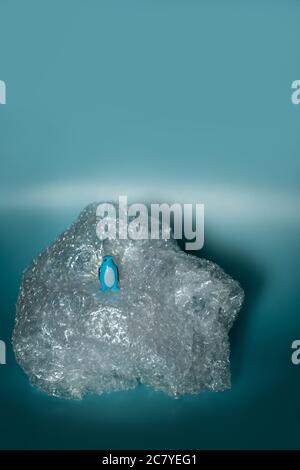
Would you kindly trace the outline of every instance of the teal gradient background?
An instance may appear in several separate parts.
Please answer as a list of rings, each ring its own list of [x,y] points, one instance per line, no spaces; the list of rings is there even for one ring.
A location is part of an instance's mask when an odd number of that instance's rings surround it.
[[[0,449],[18,449],[195,448],[199,449],[300,448],[299,419],[300,368],[291,364],[291,342],[300,338],[299,241],[299,189],[300,107],[291,103],[291,83],[300,77],[299,29],[300,3],[296,0],[184,0],[0,0],[0,77],[7,85],[7,104],[0,106],[0,257],[1,261],[0,338],[7,343],[7,365],[0,367]],[[246,295],[246,302],[231,333],[232,357],[232,389],[222,393],[206,392],[176,400],[142,386],[133,391],[91,396],[81,401],[69,401],[51,397],[31,387],[26,376],[15,361],[10,342],[14,321],[16,300],[23,270],[38,253],[71,223],[85,204],[95,199],[109,200],[119,194],[126,194],[139,201],[154,196],[158,199],[205,203],[205,247],[198,255],[213,259],[242,284]]]

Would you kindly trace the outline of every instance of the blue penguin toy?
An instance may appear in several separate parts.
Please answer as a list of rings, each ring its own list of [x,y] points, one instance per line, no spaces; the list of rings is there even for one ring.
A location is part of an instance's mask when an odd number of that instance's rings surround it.
[[[99,272],[100,290],[103,291],[111,290],[112,291],[120,291],[118,284],[119,284],[119,273],[117,265],[114,262],[112,256],[104,256],[101,264],[99,268]]]

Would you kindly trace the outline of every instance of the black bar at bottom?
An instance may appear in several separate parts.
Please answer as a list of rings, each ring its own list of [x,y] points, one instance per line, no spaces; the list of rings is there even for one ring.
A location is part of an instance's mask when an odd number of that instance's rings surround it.
[[[288,461],[300,462],[300,451],[200,451],[192,450],[184,451],[172,450],[164,451],[160,450],[150,451],[133,450],[131,451],[114,450],[70,451],[44,451],[2,450],[0,453],[0,465],[4,463],[29,464],[49,465],[66,464],[71,464],[82,465],[83,467],[104,468],[110,465],[119,465],[126,468],[136,468],[142,465],[154,466],[161,465],[188,465],[196,467],[202,466],[207,464],[244,463],[265,463],[274,461],[278,464],[286,465]]]

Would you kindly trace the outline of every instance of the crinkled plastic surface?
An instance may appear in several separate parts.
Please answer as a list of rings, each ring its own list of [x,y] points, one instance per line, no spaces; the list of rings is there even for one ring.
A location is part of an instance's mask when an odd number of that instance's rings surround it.
[[[96,208],[98,204],[94,203],[84,209],[75,223],[36,258],[24,273],[17,304],[17,313],[13,341],[15,353],[19,363],[29,376],[31,383],[52,395],[81,399],[88,392],[100,394],[108,391],[131,389],[142,383],[173,396],[195,393],[205,389],[214,390],[224,390],[230,387],[229,332],[243,301],[243,291],[237,282],[233,280],[216,264],[183,252],[175,240],[112,240],[100,241],[96,234]],[[103,292],[99,291],[98,268],[104,255],[112,255],[119,267],[121,292]]]

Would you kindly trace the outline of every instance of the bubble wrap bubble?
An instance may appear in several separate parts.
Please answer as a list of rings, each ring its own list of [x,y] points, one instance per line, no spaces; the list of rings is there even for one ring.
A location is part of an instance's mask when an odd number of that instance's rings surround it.
[[[73,398],[81,398],[88,392],[99,394],[109,391],[131,389],[141,383],[173,396],[196,393],[204,389],[223,390],[230,387],[229,332],[243,301],[243,292],[240,286],[212,262],[187,254],[181,250],[175,240],[99,240],[96,234],[96,208],[98,204],[94,203],[84,209],[77,220],[53,243],[34,259],[24,274],[17,303],[17,313],[13,339],[14,350],[19,363],[29,376],[31,383],[52,395]],[[98,268],[104,255],[112,255],[119,268],[121,292],[103,292],[99,291]]]

